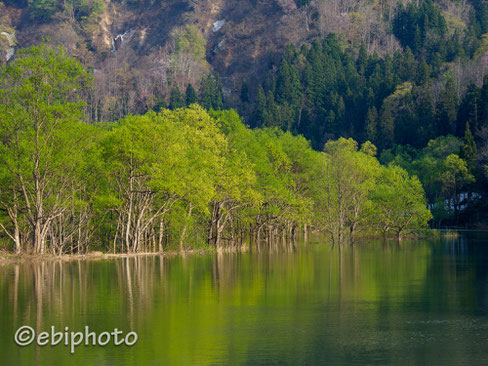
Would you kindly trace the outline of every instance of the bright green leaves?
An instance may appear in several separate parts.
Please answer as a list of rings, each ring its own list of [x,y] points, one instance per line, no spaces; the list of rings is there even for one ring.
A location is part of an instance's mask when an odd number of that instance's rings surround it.
[[[341,242],[345,240],[354,240],[358,232],[363,231],[371,233],[382,232],[385,236],[392,231],[399,238],[410,231],[426,226],[431,217],[430,211],[426,207],[425,193],[419,180],[415,177],[410,177],[406,171],[395,166],[385,167],[381,166],[376,158],[376,147],[368,141],[362,145],[359,151],[355,140],[342,138],[336,141],[328,142],[325,147],[325,163],[322,179],[318,182],[315,197],[315,203],[316,225],[327,231],[334,242]]]
[[[187,25],[182,29],[174,33],[175,43],[175,54],[178,55],[185,53],[191,54],[195,59],[200,60],[205,60],[205,55],[206,41],[202,34],[196,25]]]
[[[455,154],[451,154],[444,159],[442,163],[443,172],[441,173],[440,178],[442,184],[443,190],[452,196],[457,196],[464,185],[474,182],[474,176],[469,172],[466,161],[465,161]]]
[[[476,158],[476,145],[470,131],[467,130],[464,143],[460,139],[450,135],[439,137],[434,140],[430,140],[426,148],[419,150],[398,146],[394,149],[383,152],[381,159],[384,164],[394,164],[403,168],[413,175],[418,176],[422,183],[426,192],[428,201],[431,205],[434,216],[434,224],[447,223],[446,218],[456,226],[459,222],[459,214],[469,205],[476,202],[480,190],[474,183],[481,178],[475,174],[480,174]]]
[[[427,226],[427,223],[433,218],[426,206],[425,194],[420,182],[416,176],[410,177],[406,171],[399,167],[393,165],[382,169],[382,173],[372,194],[372,200],[374,207],[374,212],[373,219],[377,224],[379,230],[386,234],[390,230],[394,232],[399,240],[407,232]]]
[[[16,61],[0,69],[0,180],[1,230],[16,242],[17,248],[26,247],[26,241],[32,241],[34,251],[41,253],[49,249],[54,253],[83,252],[93,243],[117,252],[160,251],[177,240],[181,250],[205,241],[216,246],[233,245],[247,236],[260,242],[263,232],[270,241],[280,233],[281,240],[294,238],[297,227],[312,225],[328,231],[334,240],[341,241],[364,229],[370,229],[393,230],[398,235],[423,225],[429,218],[420,183],[396,168],[382,168],[375,157],[377,148],[368,141],[359,148],[356,141],[344,138],[326,143],[324,153],[312,150],[306,138],[276,129],[248,129],[235,111],[207,111],[197,105],[127,117],[113,124],[95,126],[84,123],[82,92],[90,83],[90,77],[77,62],[67,57],[63,51],[40,46],[20,53]],[[470,176],[465,163],[456,155],[445,155],[443,185],[458,191],[458,183],[468,182]],[[452,150],[452,146],[437,146],[434,142],[430,148],[443,154]],[[222,99],[217,94],[209,100],[209,108]],[[188,88],[191,99],[195,100],[195,92]]]
[[[16,246],[24,246],[27,239],[32,239],[33,251],[40,253],[44,252],[48,233],[52,226],[52,222],[78,204],[82,187],[77,178],[84,159],[84,152],[91,143],[93,136],[92,127],[83,124],[83,103],[79,94],[90,84],[91,79],[80,63],[68,57],[62,49],[53,49],[43,45],[20,51],[16,60],[12,63],[0,69],[0,160],[3,166],[2,176],[10,181],[10,185],[1,185],[2,204],[7,210],[13,210],[18,213],[9,215],[14,232],[20,231],[20,221],[28,221],[29,225],[24,230],[31,235],[20,233],[16,242]],[[23,220],[18,214],[23,213]]]
[[[177,197],[182,200],[191,197],[192,203],[200,207],[205,207],[215,194],[215,178],[222,166],[222,157],[226,148],[226,142],[224,137],[217,128],[216,122],[200,107],[196,106],[190,109],[179,109],[175,111],[164,110],[158,114],[151,112],[143,116],[131,116],[122,120],[120,126],[115,127],[102,142],[108,177],[119,180],[136,177],[140,180],[144,180],[145,189],[149,189],[166,197]]]
[[[334,242],[341,242],[347,239],[354,240],[354,237],[359,230],[367,228],[371,226],[368,209],[371,204],[369,195],[374,188],[377,178],[380,173],[380,164],[373,155],[375,148],[371,143],[364,144],[360,152],[358,150],[357,141],[341,138],[336,141],[329,141],[325,146],[325,153],[326,165],[323,177],[318,186],[316,205],[319,220],[318,225],[328,232]]]

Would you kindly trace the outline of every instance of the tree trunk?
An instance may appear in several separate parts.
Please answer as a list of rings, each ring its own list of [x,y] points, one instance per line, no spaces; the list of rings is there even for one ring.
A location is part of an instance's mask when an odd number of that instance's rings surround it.
[[[397,240],[400,241],[402,240],[402,236],[403,230],[399,230],[397,233]]]
[[[14,238],[16,253],[17,254],[21,253],[22,248],[21,247],[20,235],[19,228],[17,222],[15,222],[14,225]]]
[[[183,243],[185,238],[188,225],[188,222],[190,218],[192,213],[193,206],[190,202],[189,204],[189,208],[187,216],[185,222],[185,224],[180,237],[179,248],[180,246],[180,250],[182,253],[184,249],[183,247]]]
[[[158,244],[159,252],[161,253],[163,252],[163,248],[162,243],[164,231],[164,222],[162,218],[161,217],[160,224],[159,235],[158,240]]]

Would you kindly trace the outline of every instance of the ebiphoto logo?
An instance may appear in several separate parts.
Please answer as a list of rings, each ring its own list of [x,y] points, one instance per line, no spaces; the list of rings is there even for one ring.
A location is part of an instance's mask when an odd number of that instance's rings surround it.
[[[77,332],[69,331],[69,327],[65,327],[64,331],[56,332],[55,326],[51,326],[50,332],[44,331],[37,334],[31,326],[24,325],[17,330],[14,336],[15,343],[20,346],[27,346],[33,343],[39,346],[44,346],[48,345],[55,346],[61,344],[69,347],[70,353],[74,354],[76,347],[83,344],[86,346],[104,346],[111,344],[118,346],[124,345],[129,346],[133,346],[138,340],[138,336],[136,332],[131,331],[124,335],[124,332],[115,328],[112,332],[104,331],[99,334],[90,331],[87,325],[84,332]]]

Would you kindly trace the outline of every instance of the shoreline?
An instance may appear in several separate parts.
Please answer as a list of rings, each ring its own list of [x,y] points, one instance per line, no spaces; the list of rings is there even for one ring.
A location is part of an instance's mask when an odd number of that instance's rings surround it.
[[[66,262],[77,261],[100,260],[105,260],[126,258],[159,256],[168,257],[191,255],[202,255],[216,253],[220,250],[210,248],[208,249],[194,249],[182,251],[149,252],[131,253],[105,253],[97,251],[91,252],[84,254],[64,254],[60,255],[48,254],[14,254],[6,252],[0,252],[0,265],[4,264],[19,263],[32,263],[54,261],[61,261]]]
[[[44,254],[28,254],[24,253],[18,254],[12,253],[4,250],[0,250],[0,265],[14,263],[30,263],[54,261],[61,261],[65,262],[95,260],[103,260],[127,258],[160,256],[167,257],[171,257],[191,255],[205,255],[217,253],[221,253],[241,251],[246,251],[249,249],[248,245],[241,245],[243,246],[224,248],[213,248],[191,249],[182,251],[178,250],[172,250],[160,252],[117,253],[106,253],[99,251],[95,251],[84,254],[65,254],[57,255],[48,253]],[[421,233],[412,233],[403,239],[410,239],[410,240],[440,237],[457,237],[460,232],[484,232],[488,230],[484,229],[430,229]],[[361,239],[376,240],[383,239],[383,237],[377,236],[366,236]],[[395,240],[393,237],[389,237],[385,240]]]

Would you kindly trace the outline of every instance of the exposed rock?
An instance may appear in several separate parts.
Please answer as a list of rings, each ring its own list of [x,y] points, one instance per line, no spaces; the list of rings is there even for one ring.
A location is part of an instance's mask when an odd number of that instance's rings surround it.
[[[224,25],[226,21],[224,18],[223,20],[219,20],[213,23],[213,26],[212,31],[215,32],[219,31]]]
[[[126,43],[131,40],[136,31],[134,29],[130,29],[125,32],[121,34],[119,34],[114,38],[112,40],[112,53],[114,53],[125,43]]]
[[[15,36],[15,32],[10,33],[6,31],[2,31],[0,34],[6,38],[9,46],[10,47],[6,49],[6,53],[5,58],[7,62],[12,58],[15,52],[15,47],[16,41]]]

